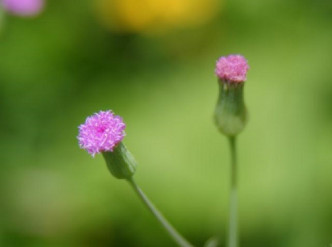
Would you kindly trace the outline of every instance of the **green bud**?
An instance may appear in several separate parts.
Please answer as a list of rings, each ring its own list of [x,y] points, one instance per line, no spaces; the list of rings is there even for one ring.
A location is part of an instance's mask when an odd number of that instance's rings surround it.
[[[235,136],[243,130],[246,124],[247,120],[247,111],[244,103],[243,94],[243,88],[244,84],[243,82],[237,83],[231,83],[223,80],[219,80],[219,97],[216,105],[214,118],[217,126],[220,131],[227,136]]]
[[[119,179],[127,179],[131,178],[134,174],[135,173],[137,164],[134,158],[131,153],[127,150],[126,146],[121,142],[114,148],[115,149],[111,152],[102,152],[108,168],[112,175]]]

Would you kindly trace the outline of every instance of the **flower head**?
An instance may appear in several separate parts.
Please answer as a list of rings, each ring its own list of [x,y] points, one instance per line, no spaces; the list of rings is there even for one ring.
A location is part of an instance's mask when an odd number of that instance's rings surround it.
[[[239,55],[230,55],[226,57],[221,57],[217,60],[215,72],[218,77],[222,80],[232,83],[237,83],[244,82],[246,79],[246,74],[249,67],[247,63],[247,61],[243,56]]]
[[[10,12],[17,15],[26,16],[33,16],[39,14],[42,9],[44,5],[44,0],[2,0],[2,4],[4,8],[5,9]]]
[[[87,150],[93,157],[98,153],[105,151],[113,151],[114,147],[124,138],[125,134],[124,130],[126,126],[121,117],[114,115],[112,111],[108,110],[109,111],[101,111],[87,118],[84,124],[79,125],[79,133],[78,137],[80,148]]]

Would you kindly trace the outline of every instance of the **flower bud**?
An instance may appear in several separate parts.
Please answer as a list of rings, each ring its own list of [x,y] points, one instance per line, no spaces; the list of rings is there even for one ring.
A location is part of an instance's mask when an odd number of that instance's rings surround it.
[[[94,157],[96,153],[102,153],[110,171],[114,176],[120,179],[129,179],[134,175],[136,168],[136,162],[132,155],[126,148],[122,141],[125,135],[124,130],[126,126],[120,116],[115,116],[112,111],[101,111],[87,118],[84,124],[80,125],[78,138],[80,147],[84,149]]]
[[[137,164],[134,158],[131,153],[127,150],[126,146],[121,142],[114,148],[113,152],[102,152],[108,168],[109,170],[116,178],[121,179],[127,179],[131,178],[134,174],[135,173]]]
[[[227,57],[221,57],[217,62],[215,72],[219,79],[219,96],[215,110],[215,122],[219,130],[224,134],[228,136],[235,136],[243,130],[247,121],[247,111],[244,103],[243,94],[244,81],[246,80],[246,74],[249,67],[245,58],[239,55],[231,55]]]

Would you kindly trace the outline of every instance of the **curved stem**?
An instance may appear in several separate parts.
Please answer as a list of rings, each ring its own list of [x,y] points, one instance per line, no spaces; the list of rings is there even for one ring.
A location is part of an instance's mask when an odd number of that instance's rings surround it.
[[[131,185],[141,200],[146,206],[149,210],[157,219],[175,242],[181,247],[194,247],[176,230],[158,210],[147,197],[141,189],[140,189],[132,177],[128,181]]]
[[[237,175],[236,144],[236,138],[234,137],[229,137],[230,148],[231,152],[231,180],[230,199],[229,220],[229,224],[228,247],[238,247],[238,239],[237,218]]]

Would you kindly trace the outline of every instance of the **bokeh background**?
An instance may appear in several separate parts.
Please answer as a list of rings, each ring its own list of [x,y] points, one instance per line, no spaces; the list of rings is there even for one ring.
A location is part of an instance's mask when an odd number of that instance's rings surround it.
[[[197,246],[202,246],[211,236],[218,236],[223,247],[225,242],[228,206],[229,172],[229,151],[226,138],[219,134],[211,120],[219,89],[214,73],[215,60],[220,56],[235,53],[244,54],[251,66],[245,88],[245,99],[250,112],[250,122],[239,138],[240,194],[240,220],[241,246],[298,247],[328,247],[332,242],[332,36],[332,1],[328,0],[232,0],[83,0],[79,1],[49,0],[40,14],[34,17],[25,18],[7,14],[2,18],[0,37],[0,246],[62,246],[79,247],[90,246],[163,247],[175,245],[138,199],[126,182],[111,177],[101,156],[92,159],[85,151],[79,149],[77,142],[78,125],[89,115],[100,110],[110,109],[123,117],[127,125],[125,142],[140,164],[135,179],[157,206],[181,232]]]

